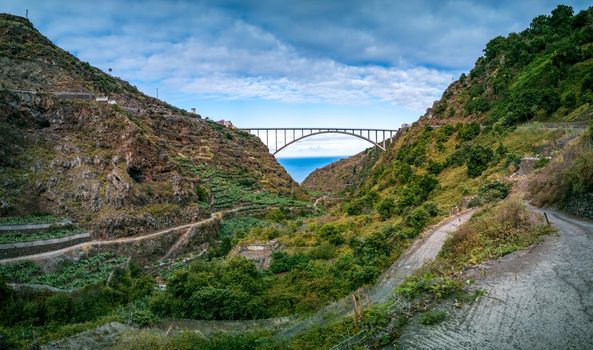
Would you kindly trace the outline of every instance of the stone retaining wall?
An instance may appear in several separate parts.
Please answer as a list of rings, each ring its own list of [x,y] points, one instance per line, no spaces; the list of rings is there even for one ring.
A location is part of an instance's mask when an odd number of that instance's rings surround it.
[[[68,237],[64,237],[65,239],[54,239],[42,241],[38,241],[14,244],[5,244],[1,246],[11,246],[13,247],[0,248],[0,259],[4,259],[43,253],[64,248],[78,244],[90,241],[91,238],[89,233],[85,233]]]

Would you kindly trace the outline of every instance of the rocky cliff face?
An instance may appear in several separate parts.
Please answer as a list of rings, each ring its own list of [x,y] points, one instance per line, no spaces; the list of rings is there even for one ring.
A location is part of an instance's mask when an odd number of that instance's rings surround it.
[[[0,154],[0,215],[8,215],[47,212],[71,217],[94,229],[95,234],[105,237],[132,234],[207,216],[211,210],[242,204],[246,205],[293,199],[301,194],[297,185],[256,137],[205,120],[145,95],[124,81],[114,78],[64,52],[44,37],[24,18],[0,14]],[[95,96],[107,96],[118,104],[109,104],[95,100]],[[62,91],[87,93],[83,95],[55,93]]]

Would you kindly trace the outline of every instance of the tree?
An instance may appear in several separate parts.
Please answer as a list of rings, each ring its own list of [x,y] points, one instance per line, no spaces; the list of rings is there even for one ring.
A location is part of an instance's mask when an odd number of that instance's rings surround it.
[[[573,9],[571,6],[563,5],[558,5],[552,12],[550,19],[550,25],[555,27],[564,31],[568,31],[572,25],[573,13]]]
[[[486,48],[483,50],[485,54],[485,60],[490,61],[495,58],[498,54],[500,52],[504,51],[506,47],[506,40],[505,38],[501,36],[497,36],[497,37],[491,40],[486,44]]]
[[[413,228],[419,232],[426,224],[430,218],[430,213],[423,207],[419,207],[414,209],[407,218],[407,223]]]
[[[382,220],[385,220],[391,217],[393,213],[395,208],[395,204],[394,200],[390,197],[387,197],[380,201],[377,207],[377,210]]]
[[[472,140],[479,135],[480,131],[480,125],[476,123],[471,123],[467,124],[463,124],[459,127],[458,134],[460,140],[463,141],[468,141]]]
[[[467,172],[468,176],[472,177],[476,177],[481,175],[483,171],[487,169],[488,163],[492,160],[494,156],[493,152],[490,148],[479,145],[471,147],[467,160],[467,165],[468,169]]]

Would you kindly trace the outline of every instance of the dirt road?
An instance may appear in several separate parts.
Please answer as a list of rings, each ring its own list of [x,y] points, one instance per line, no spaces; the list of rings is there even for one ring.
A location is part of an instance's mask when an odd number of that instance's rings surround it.
[[[446,219],[437,225],[425,231],[422,236],[386,271],[381,276],[378,282],[365,293],[369,298],[363,297],[360,300],[363,307],[387,301],[392,294],[394,289],[408,276],[423,265],[425,261],[433,260],[439,253],[449,233],[453,232],[462,224],[470,219],[475,210],[470,210],[460,214]],[[323,308],[313,315],[297,322],[278,333],[277,338],[287,338],[292,337],[306,330],[315,325],[322,324],[328,320],[346,316],[354,311],[353,297],[350,295]]]
[[[498,261],[489,264],[485,277],[479,280],[476,287],[486,291],[489,296],[472,305],[460,309],[446,308],[451,316],[438,326],[421,326],[416,319],[404,330],[398,348],[408,349],[593,349],[593,222],[575,218],[553,210],[546,210],[551,221],[559,230],[559,234],[546,237],[542,243],[528,250],[509,255]]]
[[[378,282],[366,291],[361,292],[366,295],[359,300],[363,306],[384,302],[392,295],[394,288],[402,282],[405,278],[423,265],[425,261],[434,259],[439,252],[449,233],[454,231],[462,224],[470,219],[475,210],[470,210],[452,217],[445,219],[440,223],[426,230],[420,238],[387,270],[381,276]],[[166,329],[172,327],[177,330],[183,330],[198,331],[204,334],[210,334],[215,332],[236,333],[247,330],[266,329],[276,333],[277,339],[286,339],[297,335],[309,329],[313,326],[321,324],[331,319],[338,319],[352,313],[354,309],[352,294],[322,308],[314,314],[298,321],[291,317],[286,317],[252,321],[205,321],[173,320],[165,322],[160,326]]]
[[[32,255],[21,256],[13,258],[9,258],[0,260],[0,264],[7,263],[11,263],[24,260],[32,260],[30,261],[43,260],[62,255],[80,249],[96,246],[111,245],[125,243],[129,243],[153,238],[180,230],[193,228],[202,225],[208,224],[217,219],[218,213],[214,213],[210,218],[201,221],[169,228],[152,233],[139,236],[126,237],[109,240],[94,240],[70,246],[65,248]]]

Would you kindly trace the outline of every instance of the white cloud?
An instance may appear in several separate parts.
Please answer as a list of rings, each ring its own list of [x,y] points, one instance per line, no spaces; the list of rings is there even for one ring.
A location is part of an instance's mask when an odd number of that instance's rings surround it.
[[[480,54],[485,42],[493,36],[524,28],[534,15],[545,13],[556,5],[552,2],[541,3],[534,0],[520,2],[504,1],[500,3],[457,1],[436,1],[398,2],[378,0],[328,2],[224,1],[126,1],[107,0],[100,3],[87,2],[7,0],[9,9],[30,8],[33,21],[62,47],[77,53],[80,58],[105,69],[112,67],[115,74],[138,85],[165,84],[169,91],[175,90],[213,99],[233,100],[242,99],[260,99],[294,103],[326,103],[358,105],[386,102],[420,113],[437,99],[459,69],[467,69]]]
[[[202,97],[227,100],[248,99],[260,99],[294,103],[330,103],[351,105],[370,104],[378,101],[391,103],[420,113],[436,99],[451,80],[450,73],[422,67],[405,67],[346,64],[329,57],[333,48],[328,46],[327,56],[311,55],[278,38],[276,34],[242,19],[223,9],[203,4],[150,2],[144,7],[133,1],[125,9],[116,2],[108,1],[101,5],[73,4],[56,5],[54,12],[47,12],[41,21],[44,31],[61,46],[77,54],[79,58],[104,69],[113,68],[113,73],[142,87],[143,83],[164,82],[169,91],[178,90],[184,93],[193,93]],[[373,41],[371,35],[345,28],[344,33],[349,32],[359,40]],[[381,43],[376,43],[374,50],[380,52]],[[333,33],[322,33],[330,38]]]

